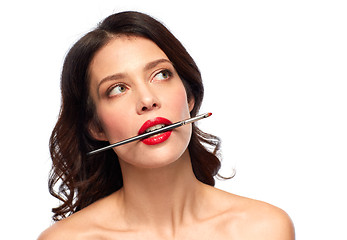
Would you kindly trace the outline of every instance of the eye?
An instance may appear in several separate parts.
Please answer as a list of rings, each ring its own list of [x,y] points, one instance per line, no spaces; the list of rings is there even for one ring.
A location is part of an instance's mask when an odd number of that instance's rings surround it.
[[[153,80],[158,81],[166,80],[167,79],[171,77],[172,75],[171,71],[167,70],[163,70],[161,71],[154,76]]]
[[[127,87],[123,84],[118,84],[114,86],[113,86],[107,91],[107,95],[110,97],[119,95],[123,93],[127,90]]]

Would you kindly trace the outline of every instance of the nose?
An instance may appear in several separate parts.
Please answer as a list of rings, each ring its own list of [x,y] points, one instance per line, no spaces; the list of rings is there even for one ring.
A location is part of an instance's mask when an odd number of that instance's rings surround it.
[[[137,113],[139,114],[143,114],[149,111],[156,110],[154,109],[159,109],[161,106],[160,102],[156,95],[147,87],[143,86],[139,91],[139,94],[137,106]]]

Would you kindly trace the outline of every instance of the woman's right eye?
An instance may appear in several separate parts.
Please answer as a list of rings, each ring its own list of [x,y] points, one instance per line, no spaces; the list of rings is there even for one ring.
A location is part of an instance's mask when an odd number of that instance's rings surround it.
[[[127,90],[127,87],[125,85],[121,84],[118,84],[112,87],[107,91],[107,95],[110,97],[119,95],[123,93]]]

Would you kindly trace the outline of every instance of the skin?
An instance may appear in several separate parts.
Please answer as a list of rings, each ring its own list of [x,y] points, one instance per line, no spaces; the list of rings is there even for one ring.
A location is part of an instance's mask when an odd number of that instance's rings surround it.
[[[190,139],[191,126],[187,125],[174,130],[168,140],[162,143],[150,146],[140,142],[130,143],[114,149],[119,158],[124,180],[124,188],[96,202],[67,218],[56,223],[40,235],[39,240],[70,239],[215,239],[244,239],[289,240],[294,239],[294,230],[291,220],[284,211],[266,203],[242,197],[222,191],[199,182],[194,176],[187,147]],[[113,39],[96,54],[90,66],[91,83],[90,93],[95,103],[102,130],[98,126],[90,125],[90,131],[96,139],[114,142],[136,135],[144,122],[155,117],[164,117],[174,122],[190,117],[189,113],[194,105],[194,100],[188,102],[182,82],[164,52],[151,41],[140,37],[129,37],[121,36]],[[171,71],[168,76],[161,71]],[[110,93],[109,89],[116,86]]]

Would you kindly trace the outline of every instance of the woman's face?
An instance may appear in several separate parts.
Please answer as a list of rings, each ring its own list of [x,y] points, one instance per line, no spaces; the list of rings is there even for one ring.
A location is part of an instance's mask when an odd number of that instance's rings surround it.
[[[102,132],[95,126],[91,126],[91,131],[94,137],[99,140],[104,140],[114,143],[137,135],[149,130],[191,117],[189,112],[193,109],[194,101],[188,102],[185,89],[181,80],[172,64],[166,55],[153,41],[140,37],[119,36],[113,39],[96,53],[90,65],[90,94],[95,104],[97,114],[101,124]],[[191,134],[191,125],[174,129],[171,133],[164,133],[141,141],[137,141],[114,148],[120,160],[139,167],[151,168],[164,166],[179,159],[187,149]]]

